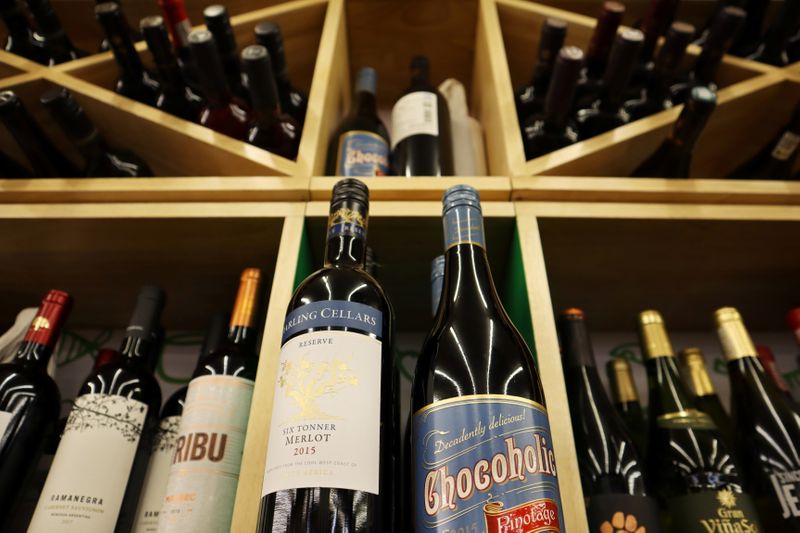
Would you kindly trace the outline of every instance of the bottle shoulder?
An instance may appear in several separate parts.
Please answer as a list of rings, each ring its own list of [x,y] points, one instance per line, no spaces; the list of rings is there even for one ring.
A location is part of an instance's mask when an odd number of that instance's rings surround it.
[[[60,395],[58,387],[54,380],[42,367],[13,362],[11,363],[0,364],[0,411],[5,410],[8,403],[14,399],[15,391],[30,397],[29,393],[38,394],[46,394],[55,397],[57,402]]]
[[[109,364],[91,372],[80,389],[78,396],[89,394],[100,394],[121,396],[147,404],[154,416],[161,407],[161,391],[160,386],[153,374],[146,369],[144,363],[138,364],[125,358],[120,364]]]
[[[322,268],[309,276],[297,287],[289,305],[289,311],[293,310],[308,304],[322,301],[341,300],[368,305],[382,311],[392,313],[391,304],[384,290],[374,278],[362,269],[331,266]]]

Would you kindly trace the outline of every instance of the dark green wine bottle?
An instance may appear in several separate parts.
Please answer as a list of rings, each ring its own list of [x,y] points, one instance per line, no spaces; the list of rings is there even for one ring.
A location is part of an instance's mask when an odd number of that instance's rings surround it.
[[[633,377],[631,365],[625,358],[615,358],[607,363],[606,368],[607,374],[611,388],[614,406],[621,417],[637,448],[641,455],[645,457],[646,449],[647,427],[638,392]]]
[[[729,446],[733,445],[733,437],[734,433],[730,418],[723,406],[711,380],[702,351],[694,346],[683,350],[679,355],[679,369],[684,382],[693,395],[695,403],[700,410],[710,416],[723,435]]]

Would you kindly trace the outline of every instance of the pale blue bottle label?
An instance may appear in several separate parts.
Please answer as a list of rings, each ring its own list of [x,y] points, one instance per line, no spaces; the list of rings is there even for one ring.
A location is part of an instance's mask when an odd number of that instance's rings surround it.
[[[282,344],[298,333],[314,329],[321,329],[331,327],[344,327],[371,335],[378,339],[382,339],[383,316],[380,310],[361,303],[339,300],[330,300],[310,303],[291,311],[286,317],[284,326]]]
[[[355,130],[340,135],[337,159],[337,175],[342,176],[360,177],[385,176],[389,174],[389,147],[385,139],[374,133],[365,131]]]

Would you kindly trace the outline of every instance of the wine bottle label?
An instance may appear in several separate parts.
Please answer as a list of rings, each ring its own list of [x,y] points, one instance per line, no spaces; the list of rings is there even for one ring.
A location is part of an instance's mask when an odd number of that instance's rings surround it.
[[[523,398],[501,395],[472,395],[436,402],[418,411],[413,418],[415,531],[442,533],[456,531],[483,533],[551,533],[564,531],[555,459],[547,414],[544,406]]]
[[[372,132],[357,130],[346,132],[340,136],[337,154],[336,172],[338,176],[354,176],[359,177],[386,176],[389,172],[389,147],[384,138]]]
[[[638,532],[655,533],[660,532],[660,518],[658,505],[655,499],[645,496],[636,496],[625,494],[603,494],[589,497],[587,512],[590,533],[600,533],[615,532],[634,533]]]
[[[77,398],[68,419],[50,470],[28,530],[29,533],[58,533],[62,532],[103,533],[114,531],[146,417],[148,408],[144,403],[121,396],[101,394],[85,394]]]
[[[444,216],[444,231],[445,249],[461,244],[475,244],[485,249],[485,240],[484,235],[483,220],[481,212],[477,207],[463,205],[447,210]]]
[[[760,526],[752,500],[748,495],[725,489],[717,491],[701,492],[669,499],[668,508],[672,522],[671,531],[685,533],[732,532],[767,533]]]
[[[189,385],[162,507],[159,516],[159,533],[179,532],[208,533],[229,530],[240,470],[254,382],[240,377],[221,375],[209,375],[194,378]]]
[[[316,312],[313,303],[296,310],[318,314],[317,318],[307,317],[302,327],[344,326],[356,328],[369,334],[347,331],[317,331],[300,334],[286,341],[281,350],[278,374],[275,391],[262,495],[288,489],[319,487],[355,490],[379,495],[381,375],[382,342],[378,337],[382,323],[381,312],[370,307],[364,314],[352,311],[352,302],[330,301],[323,304],[334,313]],[[293,313],[288,316],[285,331],[292,329],[291,323],[301,316]]]
[[[286,343],[287,339],[300,332],[319,328],[340,327],[356,330],[375,337],[381,340],[382,334],[383,315],[381,311],[372,307],[355,302],[332,300],[311,303],[298,308],[287,314],[285,321],[282,339],[282,343]]]
[[[770,479],[781,507],[782,514],[780,518],[787,519],[794,517],[800,517],[800,470],[796,470],[785,472],[777,472],[770,475]]]
[[[341,207],[329,215],[328,226],[328,239],[340,235],[348,235],[361,238],[366,238],[366,226],[367,222],[362,213],[347,207]]]
[[[710,416],[702,412],[695,409],[689,409],[685,410],[660,415],[657,419],[657,425],[662,428],[667,429],[686,429],[709,430],[716,429],[716,426]]]
[[[772,152],[772,157],[781,161],[786,161],[792,156],[800,143],[800,135],[787,131],[782,136]]]
[[[0,411],[0,446],[4,445],[6,438],[5,434],[12,420],[14,415],[11,413],[3,411]]]
[[[396,102],[392,110],[392,145],[393,149],[405,138],[415,135],[427,135],[438,136],[439,132],[438,119],[438,109],[437,94],[426,91],[416,91],[403,96]]]
[[[170,468],[176,447],[181,416],[172,416],[161,420],[158,430],[155,436],[151,455],[136,513],[136,519],[132,532],[137,533],[154,533],[158,530],[159,515],[167,488]]]

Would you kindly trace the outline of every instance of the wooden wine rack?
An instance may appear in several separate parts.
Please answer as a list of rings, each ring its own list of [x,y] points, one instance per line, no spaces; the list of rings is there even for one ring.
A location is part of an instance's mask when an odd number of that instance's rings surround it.
[[[329,137],[350,103],[352,75],[363,65],[377,68],[379,105],[389,108],[406,85],[408,59],[419,52],[430,56],[435,81],[454,76],[466,84],[471,112],[483,124],[490,176],[447,178],[376,178],[368,180],[371,196],[370,241],[384,267],[379,275],[394,303],[401,332],[424,332],[428,327],[428,264],[441,250],[440,196],[451,184],[468,183],[481,190],[492,264],[510,310],[523,332],[531,329],[551,419],[567,528],[571,532],[586,531],[585,515],[552,307],[583,306],[593,327],[628,329],[638,310],[658,306],[671,326],[707,329],[713,306],[738,305],[753,329],[783,324],[781,313],[795,304],[799,290],[797,236],[800,232],[800,182],[721,180],[781,128],[800,96],[800,63],[781,69],[727,56],[720,73],[719,105],[698,145],[691,180],[623,178],[659,144],[680,110],[672,109],[531,161],[525,161],[511,91],[531,74],[541,21],[550,15],[569,21],[568,43],[586,47],[594,22],[591,18],[538,3],[514,0],[299,0],[282,3],[236,0],[228,2],[239,47],[252,43],[252,26],[269,18],[283,28],[291,79],[310,96],[298,159],[293,162],[119,96],[110,89],[117,69],[109,52],[48,69],[0,51],[0,88],[13,88],[67,156],[78,157],[37,102],[48,83],[69,88],[108,140],[137,152],[162,177],[146,179],[58,179],[0,180],[0,323],[5,323],[52,285],[72,292],[77,300],[71,327],[124,324],[129,303],[142,283],[160,283],[170,294],[164,322],[168,329],[201,329],[212,310],[227,307],[241,268],[259,265],[272,280],[232,532],[252,532],[257,516],[280,337],[286,305],[299,278],[320,260],[326,201],[337,178],[322,176]],[[71,0],[54,4],[78,46],[94,50],[101,38],[89,1]],[[123,0],[130,22],[157,11],[154,0]],[[694,23],[706,15],[699,2],[683,2]],[[580,0],[562,3],[592,14],[598,2]],[[200,21],[203,2],[186,1],[192,20]],[[7,132],[0,128],[2,148],[19,157]],[[628,11],[635,12],[645,3],[635,0]],[[150,64],[144,43],[136,47]]]

